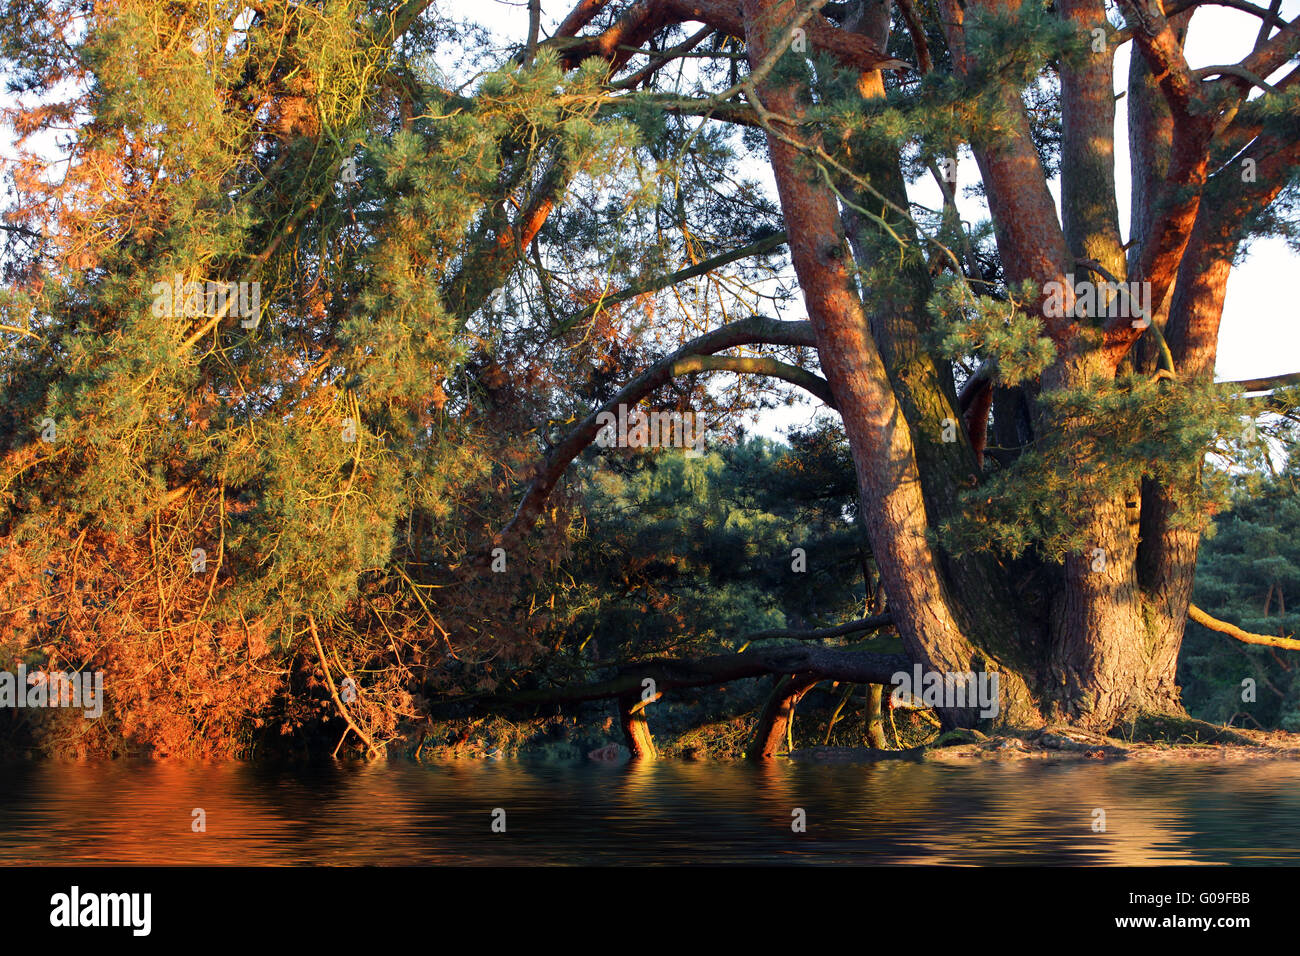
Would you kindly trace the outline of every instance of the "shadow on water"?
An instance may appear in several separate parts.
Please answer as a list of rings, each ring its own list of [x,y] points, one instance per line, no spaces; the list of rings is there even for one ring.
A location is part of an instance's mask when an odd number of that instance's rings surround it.
[[[0,864],[549,864],[818,863],[1145,864],[1300,863],[1300,766],[1283,762],[1215,766],[987,763],[959,766],[905,763],[827,766],[663,762],[614,766],[503,762],[272,764],[113,761],[100,763],[31,763],[0,766]],[[505,833],[492,832],[493,810],[505,810]],[[806,832],[792,832],[796,808],[806,814]],[[203,810],[206,832],[194,832],[195,809]]]

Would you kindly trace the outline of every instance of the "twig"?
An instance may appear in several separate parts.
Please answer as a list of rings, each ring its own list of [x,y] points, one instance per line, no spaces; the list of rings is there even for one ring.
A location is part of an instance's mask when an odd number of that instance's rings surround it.
[[[319,638],[313,615],[309,614],[308,619],[309,628],[326,680],[332,699],[351,730],[357,734],[367,745],[367,758],[373,753],[377,754],[378,750],[368,735],[363,732],[353,719],[339,695],[332,678],[322,645]],[[335,753],[339,750],[336,746]]]

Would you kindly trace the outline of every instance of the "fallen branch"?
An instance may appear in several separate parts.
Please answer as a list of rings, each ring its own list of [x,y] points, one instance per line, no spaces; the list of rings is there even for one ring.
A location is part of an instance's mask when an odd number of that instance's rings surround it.
[[[658,692],[675,688],[708,686],[751,677],[798,674],[823,680],[857,683],[892,685],[894,673],[907,672],[912,663],[907,656],[803,645],[784,645],[734,654],[718,655],[697,659],[655,659],[623,665],[616,677],[589,684],[524,691],[488,697],[470,697],[442,701],[440,706],[471,703],[490,710],[522,708],[616,698],[641,691],[644,679],[652,679]]]

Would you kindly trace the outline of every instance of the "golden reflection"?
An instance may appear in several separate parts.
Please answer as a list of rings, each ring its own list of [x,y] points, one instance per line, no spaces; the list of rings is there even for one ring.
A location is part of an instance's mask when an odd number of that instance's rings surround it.
[[[1290,824],[1300,810],[1300,768],[1286,761],[1168,766],[1135,763],[1055,765],[997,762],[943,765],[891,761],[864,765],[635,761],[616,766],[456,760],[421,765],[393,762],[279,766],[165,761],[49,763],[5,767],[0,775],[0,863],[317,865],[474,863],[777,862],[800,858],[823,862],[964,864],[1021,863],[1132,865],[1300,861],[1300,835]],[[500,810],[504,833],[490,825]],[[801,810],[807,829],[791,826]]]

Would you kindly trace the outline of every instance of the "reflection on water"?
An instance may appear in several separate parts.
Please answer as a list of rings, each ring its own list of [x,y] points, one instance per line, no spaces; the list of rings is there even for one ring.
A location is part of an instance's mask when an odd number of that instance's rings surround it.
[[[458,761],[434,764],[384,763],[299,766],[227,763],[53,763],[0,765],[0,864],[413,864],[948,863],[1087,864],[1300,863],[1300,765],[1282,762],[1213,766],[975,764],[958,766],[893,762],[859,766],[663,762],[619,767]],[[807,833],[791,832],[793,809],[806,811]],[[492,833],[493,809],[505,809],[506,833]],[[206,833],[191,830],[195,808],[206,811]],[[1093,832],[1096,808],[1105,810],[1105,832]]]

